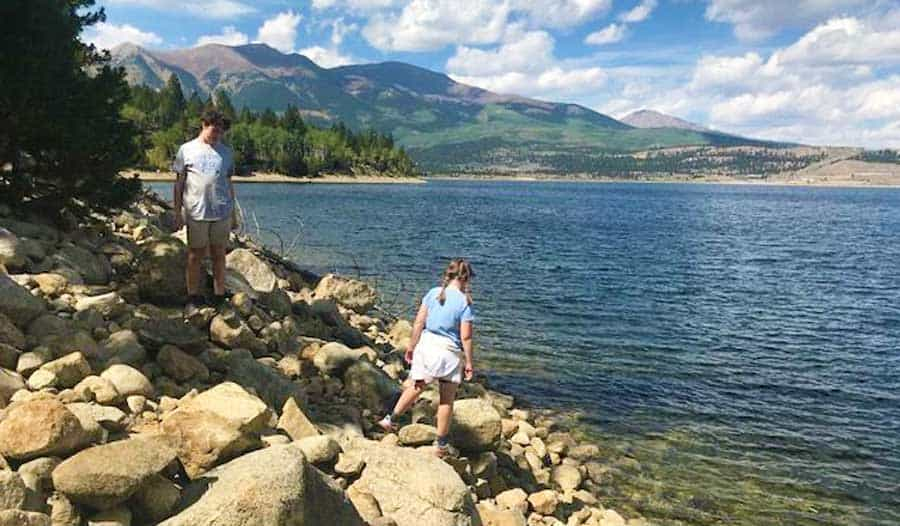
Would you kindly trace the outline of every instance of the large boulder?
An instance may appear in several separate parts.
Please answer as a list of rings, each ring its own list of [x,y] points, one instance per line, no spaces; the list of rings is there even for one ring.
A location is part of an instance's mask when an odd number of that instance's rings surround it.
[[[157,350],[168,344],[191,353],[201,353],[209,344],[208,335],[179,319],[165,318],[146,320],[138,331],[138,335],[141,343],[151,349]]]
[[[172,439],[177,448],[177,454],[189,478],[196,478],[215,466],[247,451],[261,447],[261,442],[258,435],[240,429],[233,420],[212,412],[180,408],[165,416],[162,423],[163,432]]]
[[[21,460],[27,460],[43,456],[65,456],[84,447],[90,443],[91,437],[83,428],[78,418],[60,402],[54,399],[36,399],[13,404],[7,409],[4,417],[0,424],[0,455],[6,458]]]
[[[137,334],[130,330],[121,330],[111,334],[102,344],[110,358],[110,362],[125,364],[135,367],[140,367],[146,361],[147,355],[146,351],[139,341]]]
[[[134,494],[142,485],[169,465],[176,457],[175,449],[162,437],[158,436],[132,438],[86,449],[67,459],[54,469],[52,476],[54,488],[72,501],[99,509],[108,509],[124,502]]]
[[[357,439],[347,448],[361,455],[366,463],[361,478],[352,485],[357,491],[371,495],[375,498],[383,514],[394,519],[398,526],[480,526],[481,522],[467,487],[455,470],[449,465],[428,452],[371,442],[363,439]]]
[[[300,449],[309,462],[316,465],[330,463],[335,460],[337,456],[341,451],[340,446],[334,438],[324,435],[320,435],[303,438],[291,444]]]
[[[19,327],[24,327],[30,322],[46,311],[46,304],[43,300],[33,295],[26,289],[14,281],[7,274],[0,274],[0,314],[3,314]]]
[[[254,359],[248,351],[235,350],[225,354],[224,361],[227,368],[226,379],[246,387],[251,388],[271,407],[282,407],[288,399],[293,397],[297,402],[303,404],[307,398],[303,389],[299,384],[291,381],[277,370],[262,364]]]
[[[238,458],[207,473],[203,478],[192,483],[185,491],[185,504],[191,504],[177,515],[163,522],[159,526],[242,526],[250,524],[257,526],[364,526],[362,519],[340,489],[328,480],[326,476],[308,463],[299,449],[288,445],[270,447]]]
[[[102,254],[96,253],[79,246],[70,244],[62,247],[52,256],[57,268],[75,270],[83,279],[87,285],[104,285],[109,282],[112,271],[110,263]]]
[[[122,364],[114,364],[102,372],[100,376],[112,383],[118,393],[123,397],[127,397],[133,395],[139,395],[152,397],[154,393],[154,388],[152,384],[142,372],[130,366]]]
[[[505,509],[489,502],[479,502],[477,508],[483,522],[484,526],[527,526],[526,518],[521,511],[509,509]]]
[[[5,509],[21,509],[26,505],[27,489],[25,484],[19,473],[6,470],[0,470],[0,510]]]
[[[167,375],[179,382],[184,382],[190,380],[204,382],[209,379],[209,372],[206,366],[198,359],[171,345],[165,345],[159,352],[156,359],[157,363]]]
[[[497,411],[490,402],[475,398],[455,401],[450,430],[450,441],[463,451],[472,452],[478,452],[496,449],[501,435],[501,417]]]
[[[268,293],[273,291],[277,285],[278,279],[268,264],[250,251],[250,250],[239,248],[228,253],[226,260],[226,265],[229,270],[237,271],[251,286],[256,292]]]
[[[378,299],[376,291],[364,282],[337,276],[333,274],[326,274],[319,282],[315,290],[315,297],[323,299],[333,299],[342,305],[360,314],[364,314],[374,306]]]
[[[340,376],[345,370],[362,357],[364,353],[360,350],[354,350],[339,342],[329,342],[318,350],[313,359],[313,363],[322,373],[333,376]]]
[[[400,390],[399,385],[382,370],[366,360],[357,360],[344,372],[343,379],[345,392],[359,399],[365,408],[377,413],[383,411],[387,401],[392,399]]]
[[[187,293],[185,281],[185,272],[187,260],[187,249],[183,242],[173,237],[167,237],[162,239],[151,241],[143,245],[142,251],[139,256],[135,279],[138,284],[140,297],[145,301],[161,304],[179,304],[185,301]]]
[[[187,410],[204,411],[216,414],[232,422],[235,427],[245,432],[254,433],[260,433],[265,429],[273,416],[272,412],[261,399],[249,393],[238,384],[230,382],[223,382],[205,391],[183,403],[179,408]]]
[[[320,434],[316,427],[299,407],[294,398],[289,398],[283,406],[282,414],[278,422],[277,427],[289,435],[292,440],[299,440],[306,437],[315,436]]]
[[[1,313],[0,314],[0,344],[5,344],[19,349],[23,349],[26,343],[25,336],[8,317]]]
[[[73,387],[92,373],[91,367],[82,352],[74,352],[55,360],[45,363],[29,377],[28,382],[29,387],[34,390],[39,390],[47,387],[66,388]]]

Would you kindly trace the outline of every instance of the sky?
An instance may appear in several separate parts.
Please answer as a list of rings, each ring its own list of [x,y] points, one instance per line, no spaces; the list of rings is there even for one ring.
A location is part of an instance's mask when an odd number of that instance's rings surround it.
[[[812,144],[900,148],[900,0],[257,0],[99,0],[108,20],[85,31],[82,38],[106,49],[127,41],[152,49],[174,49],[213,43],[232,45],[261,42],[287,53],[302,53],[324,67],[358,63],[398,60],[445,73],[457,81],[495,91],[553,101],[577,103],[615,118],[637,109],[653,109],[717,129],[752,137]]]

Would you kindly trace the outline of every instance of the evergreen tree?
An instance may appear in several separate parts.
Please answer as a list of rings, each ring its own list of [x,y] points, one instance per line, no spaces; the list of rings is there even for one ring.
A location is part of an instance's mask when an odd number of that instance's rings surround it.
[[[78,36],[84,28],[105,20],[104,9],[92,10],[95,0],[4,0],[0,5],[0,152],[0,199],[16,206],[43,206],[55,213],[79,200],[88,208],[105,208],[125,203],[140,189],[139,181],[121,179],[117,173],[134,160],[135,144],[133,123],[119,115],[130,95],[123,71],[109,67],[109,55],[81,42]]]
[[[238,120],[239,122],[248,124],[255,121],[255,116],[247,106],[243,106],[239,115]]]
[[[274,112],[268,106],[264,111],[259,118],[259,122],[265,126],[269,126],[273,127],[278,125],[278,118]]]
[[[159,109],[159,121],[160,127],[166,128],[172,125],[180,119],[183,115],[186,105],[180,81],[176,75],[172,74],[169,78],[161,93],[161,97]]]
[[[297,133],[302,135],[306,130],[306,126],[297,107],[293,105],[289,104],[286,109],[282,117],[281,124],[285,129],[291,132]]]
[[[229,97],[225,91],[220,89],[221,90],[216,91],[214,97],[214,104],[217,110],[221,112],[230,122],[234,123],[237,117],[235,109]]]

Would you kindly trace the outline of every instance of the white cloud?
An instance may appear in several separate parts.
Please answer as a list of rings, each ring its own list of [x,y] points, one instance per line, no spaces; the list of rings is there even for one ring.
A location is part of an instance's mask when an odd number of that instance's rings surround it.
[[[225,26],[221,34],[215,35],[204,35],[198,38],[196,45],[199,46],[216,43],[231,46],[237,46],[247,44],[249,41],[249,37],[245,34],[239,31],[233,26]]]
[[[782,64],[825,65],[863,65],[868,64],[879,65],[900,64],[900,27],[880,31],[864,21],[854,18],[840,18],[831,20],[816,27],[791,46],[776,54],[777,60]]]
[[[387,8],[395,6],[399,4],[401,0],[312,0],[312,8],[319,10],[341,7],[342,8],[347,8],[351,10],[364,11]]]
[[[848,11],[858,12],[860,7],[877,7],[878,1],[866,0],[793,0],[789,2],[785,0],[710,0],[705,13],[708,20],[732,24],[736,37],[747,42],[765,39],[786,28],[810,25]]]
[[[356,61],[350,56],[341,54],[337,48],[327,48],[320,46],[313,46],[301,49],[297,52],[307,57],[320,66],[326,68],[331,68],[355,63]]]
[[[215,19],[231,19],[257,11],[253,6],[234,0],[195,0],[188,2],[177,0],[105,0],[104,4],[108,6],[113,5],[129,5],[176,13],[185,13],[202,18]]]
[[[588,34],[584,41],[586,44],[599,45],[603,45],[618,42],[624,39],[627,33],[627,26],[624,24],[617,24],[613,23],[598,31]]]
[[[342,17],[331,22],[332,29],[331,42],[333,46],[339,46],[347,35],[356,31],[360,28],[355,24],[347,24]]]
[[[554,55],[555,40],[545,31],[525,31],[521,25],[511,27],[505,36],[503,44],[493,49],[486,50],[462,46],[458,47],[455,54],[447,61],[447,71],[454,80],[504,94],[514,94],[549,99],[564,97],[595,90],[606,82],[606,74],[600,67],[578,67],[559,60]]]
[[[278,13],[275,17],[266,20],[258,31],[257,40],[285,53],[293,52],[295,47],[298,26],[303,16],[292,11]]]
[[[511,6],[514,11],[521,12],[528,16],[532,25],[539,27],[570,27],[579,25],[584,22],[595,19],[607,13],[612,5],[612,0],[513,0]]]
[[[163,43],[163,38],[152,32],[145,32],[133,26],[127,24],[117,25],[104,22],[100,22],[86,30],[82,40],[93,44],[100,49],[111,49],[117,45],[124,43],[131,43],[143,46],[157,46]]]
[[[627,12],[620,15],[619,19],[624,22],[629,23],[634,23],[641,22],[647,19],[655,8],[657,7],[657,0],[643,0],[640,4]]]
[[[497,3],[490,0],[466,0],[464,3],[458,0],[413,0],[398,14],[385,15],[381,14],[372,15],[362,34],[371,45],[381,50],[404,51],[425,51],[441,49],[449,44],[488,44],[497,42],[505,32],[509,10],[508,2]]]

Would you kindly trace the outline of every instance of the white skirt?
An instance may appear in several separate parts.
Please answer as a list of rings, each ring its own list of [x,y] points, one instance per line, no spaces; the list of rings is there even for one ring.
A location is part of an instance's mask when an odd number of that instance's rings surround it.
[[[414,351],[410,374],[411,380],[430,382],[437,379],[458,384],[462,382],[462,372],[463,366],[462,353],[452,339],[426,331],[424,330]]]

